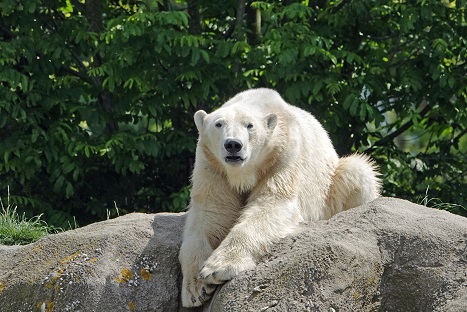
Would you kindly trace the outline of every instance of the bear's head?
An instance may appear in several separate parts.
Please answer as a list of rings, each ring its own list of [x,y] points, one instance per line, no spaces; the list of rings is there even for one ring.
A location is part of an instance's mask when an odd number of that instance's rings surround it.
[[[231,106],[224,106],[209,114],[202,110],[195,113],[194,118],[195,123],[198,129],[203,150],[209,160],[214,157],[216,162],[223,167],[227,174],[241,171],[242,175],[248,174],[252,171],[261,166],[267,156],[268,149],[267,145],[278,122],[276,114],[263,114],[258,110],[253,109],[247,112],[233,105]]]

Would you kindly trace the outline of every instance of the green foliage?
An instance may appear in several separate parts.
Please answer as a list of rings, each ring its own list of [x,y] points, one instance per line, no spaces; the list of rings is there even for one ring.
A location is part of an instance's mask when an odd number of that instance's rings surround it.
[[[275,88],[290,102],[311,111],[326,126],[340,155],[366,150],[382,168],[385,194],[415,200],[429,186],[433,197],[466,206],[467,96],[467,52],[465,0],[451,2],[435,0],[401,1],[376,0],[246,2],[229,0],[220,3],[207,1],[131,1],[8,0],[0,2],[0,189],[11,186],[14,201],[30,215],[43,214],[48,223],[64,227],[76,217],[80,224],[105,219],[107,211],[117,204],[122,213],[134,211],[179,211],[186,206],[189,195],[189,182],[197,136],[192,117],[197,109],[212,110],[240,90],[262,86]]]

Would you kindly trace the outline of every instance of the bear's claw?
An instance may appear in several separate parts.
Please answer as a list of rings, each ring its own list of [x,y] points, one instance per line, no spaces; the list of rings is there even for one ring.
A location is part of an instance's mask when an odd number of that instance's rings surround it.
[[[256,265],[254,261],[250,258],[246,257],[246,260],[245,258],[237,262],[229,262],[218,265],[206,264],[201,271],[198,278],[202,281],[208,284],[218,285],[223,284],[239,274],[241,272],[246,270],[253,269]]]
[[[216,289],[216,285],[210,285],[203,282],[195,279],[194,282],[190,283],[187,288],[182,288],[182,302],[184,307],[194,307],[201,306],[202,304],[210,299],[211,295]]]

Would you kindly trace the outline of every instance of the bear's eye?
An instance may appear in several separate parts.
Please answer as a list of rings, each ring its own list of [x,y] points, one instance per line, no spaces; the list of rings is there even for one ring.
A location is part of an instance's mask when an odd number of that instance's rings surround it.
[[[214,125],[219,128],[223,125],[219,122]]]
[[[253,128],[253,124],[249,123],[247,126],[248,129],[252,129]]]

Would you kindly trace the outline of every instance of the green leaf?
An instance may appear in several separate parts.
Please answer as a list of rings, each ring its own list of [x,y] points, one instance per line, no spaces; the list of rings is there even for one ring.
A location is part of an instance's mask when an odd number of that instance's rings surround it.
[[[320,91],[323,85],[323,81],[321,80],[316,80],[313,87],[312,92],[315,95],[317,95]]]
[[[366,120],[367,110],[366,104],[362,103],[360,106],[359,118],[361,121],[365,121]]]
[[[21,75],[21,88],[24,92],[28,92],[29,90],[29,83],[28,79],[25,75]]]
[[[8,118],[7,117],[6,115],[0,115],[0,128],[3,128],[4,127],[6,123]]]
[[[199,50],[199,51],[205,62],[209,64],[210,60],[209,54],[205,51],[203,50]]]
[[[64,174],[67,174],[74,170],[75,168],[74,164],[70,162],[67,163],[66,162],[62,168]]]
[[[304,50],[304,56],[306,57],[311,56],[315,54],[317,50],[317,47],[315,46],[306,46]]]
[[[333,64],[336,65],[337,63],[337,59],[334,55],[330,54],[328,54],[329,57]]]
[[[434,40],[433,39],[432,44],[431,44],[434,49],[441,52],[445,51],[448,47],[448,43],[442,39],[440,38],[438,38]]]
[[[341,91],[341,87],[339,83],[337,81],[336,83],[332,83],[327,85],[326,88],[329,94],[333,95]]]
[[[354,97],[351,104],[349,108],[349,112],[351,116],[356,116],[358,107],[359,107],[359,99],[356,97]]]
[[[354,102],[356,98],[356,95],[352,93],[351,93],[347,95],[343,103],[343,108],[347,111]]]
[[[196,65],[198,63],[200,56],[200,50],[197,48],[193,48],[192,50],[191,65]]]
[[[34,1],[30,1],[26,2],[28,3],[28,12],[31,14],[35,12],[36,8],[36,2]]]
[[[220,58],[224,58],[228,56],[231,49],[233,49],[233,48],[230,42],[220,42],[218,46],[216,52],[216,56]]]

